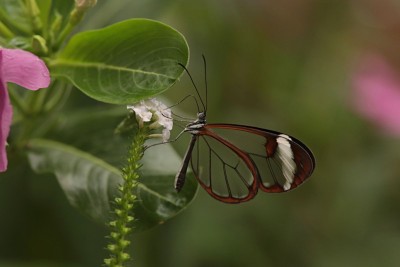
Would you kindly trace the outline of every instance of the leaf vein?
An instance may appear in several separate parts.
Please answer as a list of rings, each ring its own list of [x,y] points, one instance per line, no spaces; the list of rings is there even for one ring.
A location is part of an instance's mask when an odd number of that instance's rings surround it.
[[[175,80],[176,78],[172,76],[167,76],[169,75],[154,72],[146,71],[138,69],[134,69],[120,66],[110,65],[101,63],[93,62],[82,62],[60,60],[52,64],[52,66],[57,66],[74,67],[89,68],[106,69],[119,71],[132,72],[133,74],[138,73],[160,77],[162,77]]]

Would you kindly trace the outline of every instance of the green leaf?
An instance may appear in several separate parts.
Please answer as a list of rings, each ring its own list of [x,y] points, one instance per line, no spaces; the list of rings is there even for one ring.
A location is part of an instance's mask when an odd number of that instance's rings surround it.
[[[94,99],[108,103],[125,104],[134,103],[142,99],[150,97],[163,92],[176,82],[184,70],[177,63],[187,65],[189,53],[186,41],[182,35],[171,27],[156,21],[144,19],[130,19],[99,30],[83,32],[74,36],[56,59],[50,63],[52,75],[66,77],[83,92]]]
[[[137,219],[139,224],[134,227],[146,229],[156,224],[160,224],[173,217],[186,208],[194,198],[197,192],[198,184],[192,173],[188,173],[186,182],[182,190],[178,194],[173,186],[176,174],[181,164],[182,160],[169,143],[164,145],[155,146],[147,150],[142,161],[143,165],[141,169],[141,186],[138,187],[137,195],[139,200],[140,206],[135,207],[134,214]],[[143,221],[142,218],[146,218],[147,221]]]
[[[58,142],[41,139],[34,139],[29,142],[28,158],[32,168],[37,172],[51,172],[55,174],[70,203],[77,208],[96,220],[104,223],[108,220],[110,213],[110,200],[114,199],[118,184],[122,181],[119,170],[102,160],[75,148]],[[134,224],[135,229],[140,230],[149,228],[164,222],[173,217],[185,208],[195,196],[197,189],[197,183],[193,177],[189,177],[186,185],[180,193],[176,193],[173,187],[174,176],[180,165],[180,158],[171,147],[167,147],[168,157],[160,157],[161,153],[165,153],[166,146],[161,149],[156,147],[147,151],[143,160],[142,175],[137,190],[138,201],[134,208],[134,212],[136,220]]]
[[[117,191],[114,191],[121,180],[119,170],[115,168],[103,161],[89,154],[69,146],[56,142],[47,140],[35,139],[29,143],[28,157],[30,164],[34,171],[41,173],[46,172],[53,172],[56,176],[69,201],[73,206],[78,208],[95,220],[104,221],[109,217],[110,203],[110,197]]]

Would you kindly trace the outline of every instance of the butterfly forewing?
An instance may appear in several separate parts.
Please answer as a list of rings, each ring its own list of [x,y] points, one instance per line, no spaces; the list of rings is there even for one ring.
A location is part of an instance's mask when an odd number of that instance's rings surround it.
[[[206,158],[213,154],[212,158],[212,162],[219,162],[219,164],[214,164],[208,163],[212,171],[198,173],[199,180],[205,181],[211,177],[211,183],[206,183],[209,191],[215,184],[214,180],[219,179],[220,184],[222,179],[235,177],[235,182],[243,180],[241,174],[245,177],[244,181],[250,177],[256,180],[250,185],[258,185],[263,191],[270,192],[281,192],[288,191],[296,187],[309,177],[314,169],[315,161],[311,152],[308,148],[297,139],[281,133],[260,128],[230,124],[206,124],[199,135],[199,140],[203,139],[206,144],[205,150],[201,148],[196,156],[197,170],[201,169],[204,160],[198,161],[199,155],[207,155]],[[239,202],[249,200],[245,197],[234,197]],[[206,143],[208,139],[213,139],[212,143]],[[230,184],[231,179],[227,179],[229,181],[221,183]],[[228,162],[225,154],[230,154]],[[229,173],[234,173],[228,176],[226,170],[229,169]],[[199,141],[199,147],[204,146]],[[253,189],[249,194],[255,194]],[[240,169],[240,173],[236,171]]]
[[[193,151],[191,163],[195,175],[204,189],[213,197],[224,202],[233,203],[241,202],[249,200],[256,195],[258,187],[257,172],[254,168],[254,164],[249,156],[242,152],[231,144],[210,132],[206,134],[199,134],[197,137],[197,143]]]

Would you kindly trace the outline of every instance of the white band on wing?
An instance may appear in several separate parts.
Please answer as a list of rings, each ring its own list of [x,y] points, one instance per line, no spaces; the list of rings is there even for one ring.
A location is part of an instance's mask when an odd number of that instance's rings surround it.
[[[286,181],[283,186],[283,189],[286,191],[290,189],[292,184],[294,180],[294,175],[296,171],[296,164],[294,160],[294,156],[293,151],[289,142],[291,139],[290,137],[284,134],[280,134],[276,140],[277,144],[278,144],[277,149],[278,158],[279,158],[282,164],[282,172]]]

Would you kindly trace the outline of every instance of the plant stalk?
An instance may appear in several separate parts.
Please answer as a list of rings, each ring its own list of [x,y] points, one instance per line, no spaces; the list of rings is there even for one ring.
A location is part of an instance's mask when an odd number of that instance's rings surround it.
[[[110,230],[110,243],[107,247],[110,253],[109,258],[105,259],[104,262],[106,266],[115,267],[123,267],[127,261],[131,258],[127,250],[127,249],[131,242],[126,238],[132,231],[132,223],[135,218],[132,211],[136,197],[134,193],[138,184],[139,175],[138,171],[141,166],[139,162],[143,156],[144,150],[144,144],[149,135],[149,131],[147,127],[141,127],[137,132],[133,138],[128,154],[128,161],[126,166],[122,170],[122,174],[123,182],[119,188],[120,195],[115,198],[114,220],[109,223]]]

